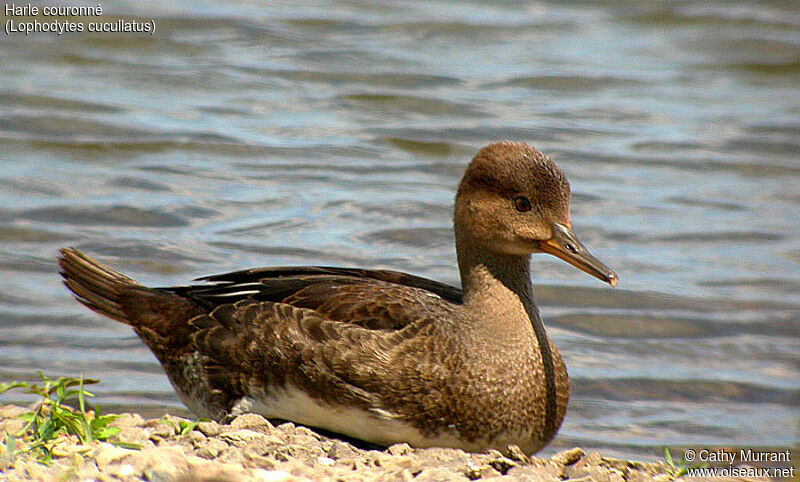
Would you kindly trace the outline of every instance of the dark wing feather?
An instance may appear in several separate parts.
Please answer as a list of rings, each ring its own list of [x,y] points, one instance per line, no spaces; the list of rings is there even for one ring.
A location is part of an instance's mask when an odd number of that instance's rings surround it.
[[[456,393],[459,386],[468,386],[473,374],[464,372],[455,354],[460,346],[434,318],[421,319],[398,330],[377,330],[329,320],[315,311],[280,303],[243,300],[234,304],[221,306],[210,313],[193,319],[193,343],[208,392],[229,395],[228,411],[237,398],[244,396],[269,396],[269,391],[292,386],[327,404],[357,408],[402,419],[426,433],[434,433],[454,423],[469,436],[482,436],[486,427],[469,425],[475,420],[481,420],[480,415]],[[466,377],[464,385],[452,382],[458,376]]]
[[[380,379],[376,372],[383,370],[380,354],[391,350],[388,340],[394,334],[326,320],[314,311],[280,303],[244,300],[233,304],[222,305],[210,313],[193,319],[193,346],[202,357],[203,371],[210,388],[238,397],[251,394],[253,387],[281,387],[289,383],[320,399],[335,398],[337,403],[368,408],[379,406],[380,391],[365,382]]]
[[[464,298],[461,289],[446,284],[425,278],[401,272],[390,270],[370,270],[354,268],[327,267],[315,266],[303,266],[301,267],[279,267],[257,268],[198,278],[197,281],[203,281],[226,284],[239,284],[260,283],[266,286],[271,286],[279,291],[285,286],[289,288],[296,283],[314,282],[316,278],[323,279],[333,277],[381,281],[394,284],[427,290],[450,302],[460,304]]]
[[[277,268],[259,268],[199,278],[211,284],[164,288],[160,289],[189,298],[210,310],[224,304],[230,304],[245,300],[281,303],[312,310],[329,320],[354,324],[373,329],[398,329],[433,312],[447,312],[463,300],[462,290],[439,282],[395,271],[321,267],[281,267]]]

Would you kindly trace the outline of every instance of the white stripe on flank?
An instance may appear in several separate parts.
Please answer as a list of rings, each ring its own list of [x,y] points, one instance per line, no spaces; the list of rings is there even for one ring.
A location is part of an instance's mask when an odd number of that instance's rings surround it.
[[[208,297],[222,297],[239,296],[243,295],[256,294],[260,292],[261,291],[254,290],[250,290],[252,291],[239,291],[230,293],[216,294],[204,294],[201,296]]]

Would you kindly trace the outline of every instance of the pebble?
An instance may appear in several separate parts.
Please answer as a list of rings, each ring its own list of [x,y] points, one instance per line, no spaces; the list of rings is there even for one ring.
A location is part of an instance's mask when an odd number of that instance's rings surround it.
[[[248,429],[266,432],[270,431],[274,428],[271,423],[262,416],[257,414],[247,413],[249,414],[244,414],[237,417],[230,423],[230,427],[237,430],[242,429]]]
[[[198,423],[197,428],[199,431],[208,437],[213,437],[221,433],[221,428],[220,424],[215,421],[204,421]]]
[[[326,453],[328,457],[336,460],[341,459],[352,459],[356,454],[356,452],[350,444],[337,440],[336,439]]]
[[[197,448],[197,455],[203,458],[209,459],[213,459],[217,457],[225,450],[229,448],[229,445],[224,441],[217,439],[210,439],[201,447]]]
[[[102,470],[114,463],[118,463],[133,455],[138,455],[138,451],[121,448],[109,443],[102,443],[92,456],[98,467]]]
[[[387,451],[389,454],[397,456],[404,455],[411,453],[412,449],[407,443],[398,443],[400,444],[395,444],[389,447],[388,447]]]

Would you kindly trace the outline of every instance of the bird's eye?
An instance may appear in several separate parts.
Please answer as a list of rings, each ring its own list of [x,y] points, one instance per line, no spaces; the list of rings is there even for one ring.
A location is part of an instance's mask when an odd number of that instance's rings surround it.
[[[527,197],[523,196],[517,196],[514,200],[514,204],[517,211],[522,212],[527,212],[531,210],[532,206],[530,201]]]

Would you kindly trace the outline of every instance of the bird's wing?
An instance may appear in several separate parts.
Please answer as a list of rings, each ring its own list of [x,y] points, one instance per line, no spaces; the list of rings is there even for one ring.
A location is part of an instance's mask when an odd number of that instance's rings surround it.
[[[448,312],[461,303],[463,298],[461,290],[439,282],[395,271],[366,270],[342,268],[314,267],[288,267],[284,268],[259,268],[200,278],[210,284],[164,288],[160,289],[192,299],[210,311],[219,306],[235,303],[242,300],[275,302],[312,310],[327,320],[353,324],[372,329],[399,329],[421,318],[437,313]]]
[[[410,381],[401,373],[405,370],[416,372],[421,364],[439,362],[430,358],[438,355],[428,352],[426,343],[436,324],[427,318],[398,330],[364,328],[356,324],[331,321],[313,310],[282,303],[242,300],[232,304],[221,305],[206,315],[197,316],[189,322],[193,328],[192,342],[205,379],[211,389],[228,394],[230,398],[268,396],[270,390],[279,390],[288,386],[297,388],[309,396],[325,402],[372,411],[381,410],[387,396],[409,389],[402,384]],[[445,385],[446,377],[443,372],[440,381],[430,380],[425,385]],[[411,411],[411,406],[406,410],[398,403],[399,412]]]

